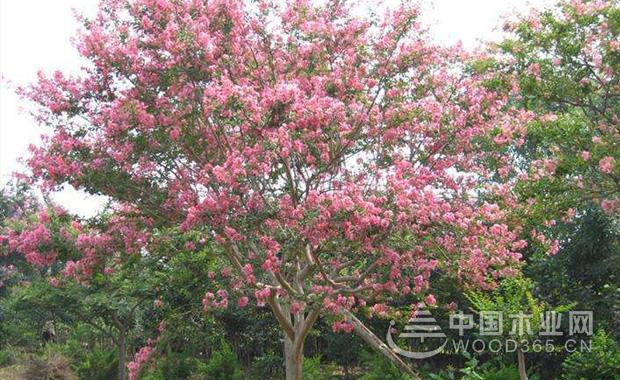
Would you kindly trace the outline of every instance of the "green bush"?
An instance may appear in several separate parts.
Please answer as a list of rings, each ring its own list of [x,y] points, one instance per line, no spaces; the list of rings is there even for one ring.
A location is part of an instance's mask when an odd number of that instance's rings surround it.
[[[303,375],[304,379],[311,380],[329,380],[333,378],[333,374],[336,369],[336,365],[330,364],[323,366],[321,363],[321,356],[315,356],[304,359],[303,366]]]
[[[156,380],[179,379],[203,379],[196,370],[201,364],[197,359],[190,357],[184,352],[179,353],[168,351],[158,357],[154,365],[144,372],[141,378],[143,380]]]
[[[104,380],[115,379],[117,376],[119,355],[116,347],[101,342],[100,336],[100,332],[89,325],[81,323],[76,323],[69,331],[64,343],[60,344],[47,344],[46,349],[58,352],[65,356],[70,360],[72,369],[78,374],[81,379],[96,380]]]
[[[256,357],[252,364],[252,369],[256,379],[272,378],[276,379],[284,377],[283,372],[283,360],[281,356],[273,352],[269,352],[257,358]]]
[[[365,372],[360,378],[360,380],[408,380],[409,376],[404,373],[393,364],[389,360],[383,356],[378,354],[367,352],[362,352],[362,362]]]
[[[115,378],[117,375],[118,363],[118,352],[114,350],[96,349],[92,351],[85,351],[78,362],[74,364],[74,368],[80,377],[81,379],[98,380],[107,380]]]
[[[595,374],[597,380],[620,380],[620,347],[605,331],[601,329],[593,336],[591,351],[585,351],[581,352],[577,351],[573,353],[566,359],[562,365],[563,373],[562,379],[567,380],[584,380],[593,379]]]
[[[5,367],[11,365],[15,363],[15,353],[8,349],[3,349],[5,350],[0,350],[0,367]]]
[[[209,360],[205,363],[199,364],[197,371],[193,374],[192,379],[209,380],[241,380],[244,378],[244,374],[239,363],[237,358],[230,345],[222,340],[220,349],[213,352]]]
[[[484,380],[519,380],[520,378],[518,368],[510,366],[504,367],[498,370],[488,370],[481,375]]]

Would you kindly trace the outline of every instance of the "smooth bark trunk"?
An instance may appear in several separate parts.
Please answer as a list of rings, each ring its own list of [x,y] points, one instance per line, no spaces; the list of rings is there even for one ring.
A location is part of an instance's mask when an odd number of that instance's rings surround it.
[[[528,376],[527,376],[525,360],[524,354],[520,347],[516,349],[518,350],[517,351],[518,367],[520,380],[528,380]]]
[[[284,339],[284,351],[286,380],[302,380],[304,345],[306,339],[308,335],[320,314],[320,309],[316,308],[308,310],[303,307],[296,313],[291,313],[288,305],[281,305],[276,298],[272,296],[268,301],[283,331]]]
[[[299,350],[295,350],[295,343],[289,337],[285,335],[284,340],[285,367],[286,375],[286,380],[302,380],[303,360],[303,349]]]

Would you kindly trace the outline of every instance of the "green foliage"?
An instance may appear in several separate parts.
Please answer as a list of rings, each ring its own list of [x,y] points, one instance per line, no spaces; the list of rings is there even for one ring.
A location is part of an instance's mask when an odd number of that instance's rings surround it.
[[[520,380],[518,368],[513,365],[507,365],[498,358],[482,361],[476,356],[470,353],[465,352],[463,355],[466,361],[463,367],[457,371],[442,370],[438,372],[424,374],[423,378],[431,380],[452,380],[456,379],[465,380]],[[534,374],[528,376],[530,380],[540,380],[540,376]]]
[[[518,368],[510,366],[508,367],[504,367],[496,371],[490,370],[482,374],[482,378],[485,380],[518,380],[520,379],[519,375]]]
[[[5,367],[16,363],[17,355],[17,353],[13,350],[9,348],[4,349],[0,350],[0,367]]]
[[[322,365],[321,360],[321,356],[315,356],[304,359],[303,368],[303,375],[304,379],[309,380],[329,380],[333,378],[333,374],[336,370],[336,366],[332,364]]]
[[[240,380],[244,378],[244,375],[238,360],[231,347],[227,342],[222,341],[219,349],[213,352],[212,353],[210,358],[206,363],[198,365],[197,375],[196,379],[205,380]]]
[[[593,338],[591,351],[577,351],[571,354],[563,363],[563,374],[562,379],[567,380],[585,380],[592,379],[595,373],[597,380],[616,380],[620,379],[620,347],[604,330],[599,329]]]
[[[384,356],[371,352],[364,351],[362,354],[362,364],[364,368],[364,373],[360,378],[360,380],[409,380],[410,377],[399,369],[386,358]]]
[[[550,257],[546,255],[534,257],[525,269],[526,274],[537,282],[536,291],[548,304],[560,304],[574,303],[573,310],[592,310],[598,326],[613,332],[614,326],[613,306],[618,296],[617,290],[620,286],[620,234],[612,218],[604,214],[595,207],[591,207],[576,219],[574,224],[560,224],[555,232],[561,239],[566,241],[558,254]]]
[[[540,325],[540,316],[544,309],[540,302],[536,300],[532,293],[532,282],[525,278],[519,277],[503,279],[498,288],[488,293],[477,291],[468,292],[466,295],[476,311],[497,311],[502,313],[504,325],[502,330],[505,336],[511,332],[511,319],[505,317],[522,313],[531,314],[530,324],[532,328],[532,334],[536,336],[536,327]],[[528,338],[524,332],[519,338]]]
[[[196,360],[186,352],[180,352],[180,353],[168,351],[159,356],[155,364],[155,368],[143,377],[146,380],[186,379],[190,377],[196,370],[199,366],[200,362]],[[195,379],[201,379],[203,378],[197,377]]]
[[[602,2],[604,6],[588,12],[578,11],[574,1],[560,0],[556,8],[543,10],[534,22],[526,18],[517,23],[510,34],[498,47],[505,55],[502,61],[511,61],[504,69],[518,80],[520,96],[514,99],[515,105],[539,115],[553,114],[553,117],[539,117],[528,126],[526,143],[517,150],[522,162],[531,163],[536,160],[553,159],[557,166],[554,174],[519,188],[523,201],[534,199],[539,201],[526,218],[535,227],[546,220],[562,218],[569,208],[579,209],[593,201],[600,202],[606,198],[614,200],[620,188],[617,178],[619,166],[612,167],[612,173],[604,173],[597,167],[603,157],[611,157],[620,162],[617,133],[617,120],[620,113],[620,97],[616,96],[618,79],[620,75],[620,52],[612,44],[620,38],[620,30],[616,26],[620,21],[620,3],[615,0]],[[586,1],[583,6],[589,7],[592,2]]]
[[[363,351],[365,347],[365,343],[360,338],[354,334],[338,333],[332,332],[330,324],[323,322],[317,324],[316,331],[325,342],[325,349],[321,350],[324,359],[342,366],[349,367],[358,365],[360,360],[359,353]]]
[[[283,377],[283,359],[280,353],[269,352],[265,354],[256,358],[255,359],[252,364],[252,368],[256,378],[259,379],[264,377],[275,378],[279,378]]]
[[[478,358],[475,356],[466,352],[465,351],[464,357],[468,359],[463,368],[461,368],[459,372],[462,374],[462,380],[484,380],[483,376],[479,372],[481,371]]]
[[[108,380],[116,377],[118,365],[118,352],[107,349],[96,348],[96,349],[85,351],[83,353],[75,363],[73,367],[81,379],[98,380]]]

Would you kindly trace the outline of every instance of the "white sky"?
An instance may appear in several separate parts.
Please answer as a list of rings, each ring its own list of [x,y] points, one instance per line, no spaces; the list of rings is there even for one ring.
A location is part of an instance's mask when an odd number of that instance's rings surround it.
[[[21,85],[34,81],[38,70],[52,72],[59,69],[65,72],[77,72],[80,67],[80,60],[69,40],[78,27],[73,15],[72,8],[91,16],[95,11],[97,0],[0,0],[0,74],[4,80],[0,84],[0,184],[9,180],[12,172],[23,168],[18,162],[18,157],[26,157],[28,145],[38,143],[40,134],[46,130],[37,125],[22,108],[23,104],[6,82]],[[478,41],[496,39],[500,34],[496,27],[501,26],[501,18],[515,10],[525,12],[530,4],[538,8],[551,3],[551,0],[433,0],[420,0],[426,9],[423,13],[423,22],[430,26],[432,35],[441,43],[454,43],[460,40],[467,49],[477,46]],[[56,195],[55,200],[72,211],[87,216],[93,214],[103,202],[67,189]],[[387,0],[388,4],[396,0]]]

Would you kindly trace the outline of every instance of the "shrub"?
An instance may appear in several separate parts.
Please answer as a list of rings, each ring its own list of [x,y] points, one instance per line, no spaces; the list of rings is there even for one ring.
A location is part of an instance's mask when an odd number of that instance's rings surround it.
[[[320,355],[314,357],[310,357],[305,359],[303,365],[303,375],[304,379],[311,380],[329,380],[333,378],[333,374],[336,369],[336,365],[330,364],[322,367]]]
[[[490,370],[485,372],[482,376],[484,380],[519,380],[520,378],[518,368],[512,366],[508,366],[502,368],[498,370]]]
[[[570,355],[564,362],[562,366],[563,370],[563,380],[573,380],[592,379],[595,374],[597,380],[620,380],[620,348],[617,343],[607,334],[601,329],[593,336],[591,351],[575,352]]]
[[[32,357],[27,361],[24,373],[25,379],[32,380],[78,380],[77,375],[71,370],[69,360],[60,353],[48,351],[43,357]]]
[[[202,363],[192,357],[188,357],[187,353],[169,352],[164,355],[161,355],[150,369],[142,374],[141,379],[146,380],[188,379],[203,379],[200,373],[196,372],[196,368],[199,368]]]
[[[269,376],[269,378],[281,378],[284,376],[282,372],[284,363],[282,357],[272,352],[268,352],[262,356],[256,358],[252,364],[252,368],[255,375],[256,379],[262,379],[266,377],[264,376]]]
[[[107,380],[115,378],[117,376],[118,364],[118,352],[114,350],[96,349],[92,351],[87,351],[80,357],[80,361],[75,366],[76,371],[82,379],[97,380]]]
[[[208,380],[240,380],[244,378],[243,372],[237,358],[230,345],[222,340],[220,349],[213,352],[207,363],[200,364],[196,373],[192,377],[193,379]]]
[[[5,350],[0,350],[0,367],[5,367],[14,364],[15,360],[13,352],[7,349],[3,349]]]
[[[24,380],[23,371],[23,367],[18,365],[14,365],[9,367],[0,368],[0,379],[5,380]]]
[[[384,356],[374,353],[364,352],[362,355],[362,363],[366,372],[360,378],[360,380],[408,380],[410,377],[401,371]]]

